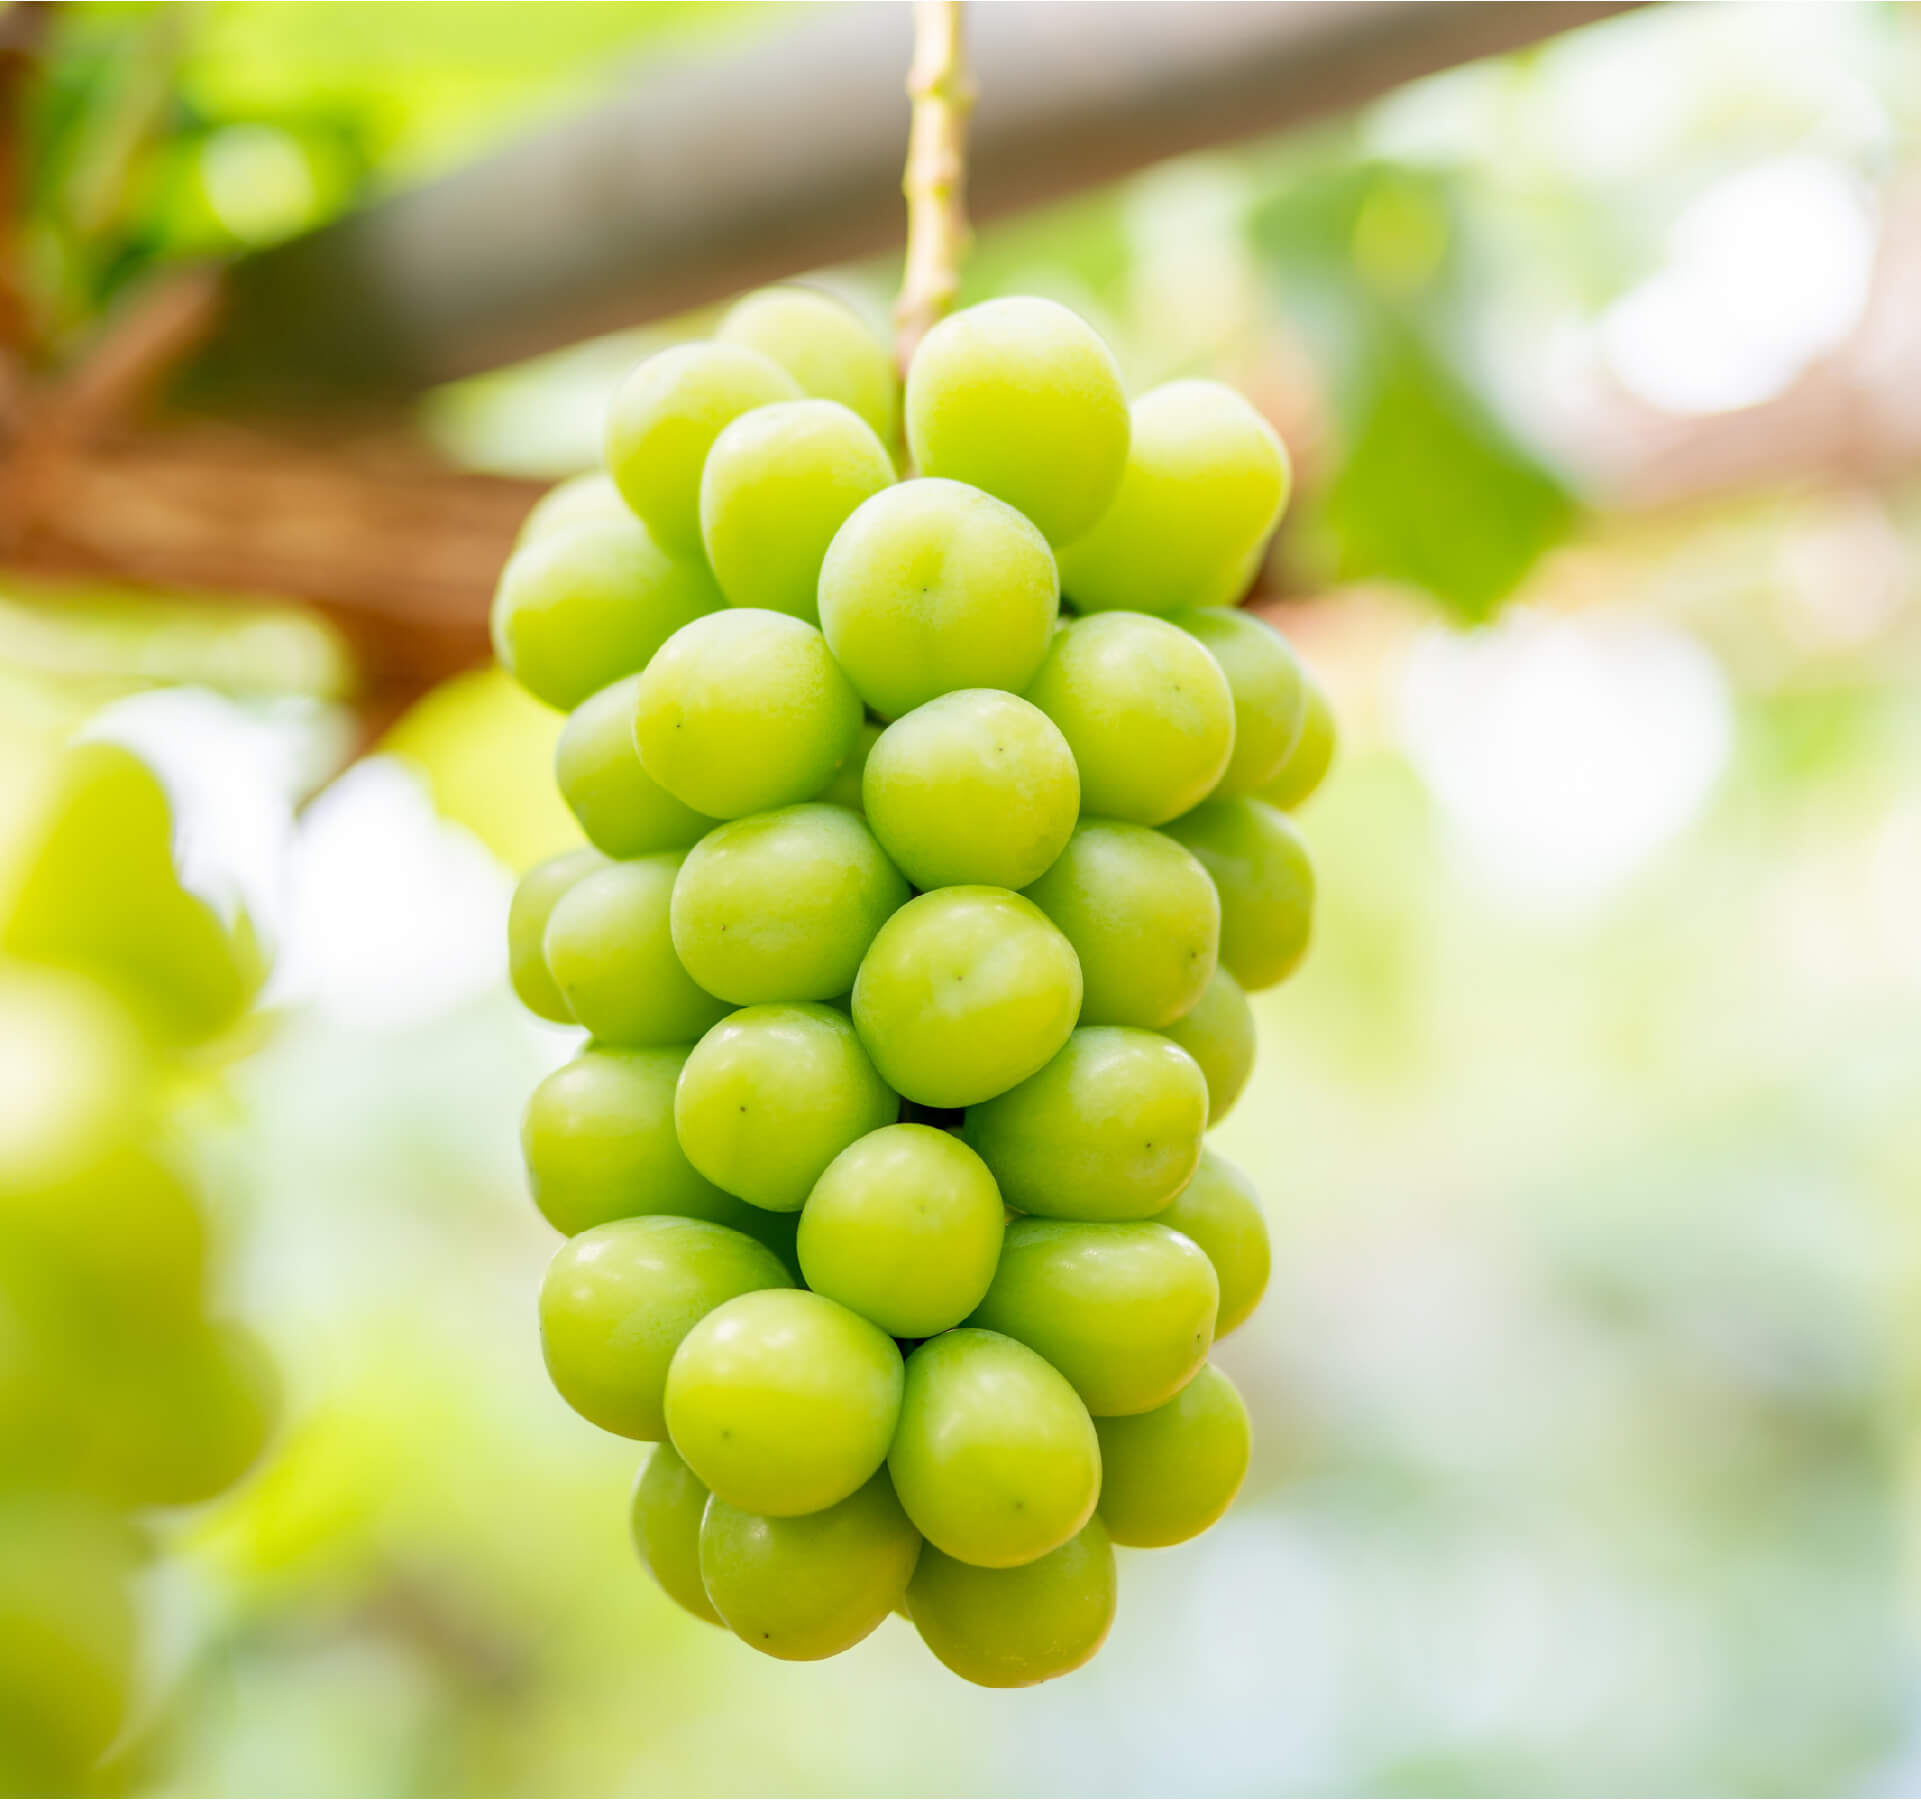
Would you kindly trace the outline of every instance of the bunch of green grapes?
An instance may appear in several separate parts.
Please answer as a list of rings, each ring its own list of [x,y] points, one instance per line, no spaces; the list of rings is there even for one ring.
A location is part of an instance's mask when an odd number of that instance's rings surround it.
[[[0,1794],[92,1793],[90,1773],[125,1721],[137,1649],[132,1586],[142,1556],[138,1514],[205,1500],[231,1484],[257,1456],[270,1425],[270,1381],[257,1344],[210,1306],[206,1222],[193,1186],[169,1145],[168,1101],[192,1065],[247,1007],[254,984],[250,949],[176,879],[167,799],[151,771],[125,750],[87,743],[56,757],[9,743],[9,816],[0,825]]]
[[[527,874],[510,910],[511,974],[528,1008],[589,1038],[531,1097],[523,1143],[534,1200],[563,1234],[539,1302],[545,1361],[560,1394],[591,1423],[655,1447],[632,1500],[639,1550],[670,1597],[773,1657],[833,1656],[902,1610],[940,1661],[977,1684],[1021,1686],[1077,1669],[1100,1647],[1115,1611],[1114,1545],[1169,1546],[1201,1533],[1229,1507],[1249,1460],[1248,1415],[1209,1350],[1253,1311],[1269,1275],[1267,1230],[1249,1179],[1203,1144],[1249,1078],[1255,1031],[1245,993],[1283,980],[1307,948],[1314,877],[1287,809],[1318,782],[1333,745],[1326,703],[1275,630],[1235,608],[1284,506],[1290,474],[1281,442],[1244,399],[1214,382],[1179,381],[1128,403],[1110,350],[1075,314],[1042,299],[1001,299],[952,316],[925,337],[899,394],[887,352],[836,302],[787,288],[743,300],[712,340],[667,350],[636,369],[611,402],[604,473],[575,479],[539,505],[501,579],[493,622],[500,658],[536,696],[571,713],[558,742],[557,781],[590,843]],[[899,480],[892,449],[902,418],[915,476]]]

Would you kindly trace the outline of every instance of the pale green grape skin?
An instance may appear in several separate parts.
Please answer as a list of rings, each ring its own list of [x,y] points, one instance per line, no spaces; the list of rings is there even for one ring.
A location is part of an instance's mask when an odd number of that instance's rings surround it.
[[[593,846],[611,858],[629,858],[690,847],[719,822],[688,807],[655,783],[641,765],[633,731],[640,677],[638,671],[583,701],[564,726],[556,746],[556,778],[563,798]]]
[[[1044,663],[1024,694],[1057,724],[1071,747],[1080,774],[1082,807],[1086,814],[1157,826],[1193,808],[1212,791],[1230,761],[1234,739],[1234,703],[1227,679],[1214,659],[1194,638],[1164,620],[1126,611],[1079,618],[1055,637]]]
[[[674,1124],[676,1083],[689,1054],[686,1046],[625,1049],[591,1044],[569,1063],[549,1074],[532,1092],[523,1118],[521,1143],[535,1205],[554,1228],[570,1236],[612,1220],[650,1214],[667,1214],[737,1225],[746,1208],[699,1173],[681,1150]]]
[[[536,501],[522,522],[514,546],[516,550],[538,538],[582,523],[631,522],[634,516],[609,476],[599,470],[573,475],[554,486]]]
[[[980,1568],[925,1547],[908,1591],[909,1617],[933,1655],[952,1672],[979,1686],[998,1689],[1027,1687],[1068,1674],[1089,1662],[1103,1645],[1116,1614],[1117,1572],[1110,1538],[1101,1519],[1095,1516],[1073,1539],[1044,1557],[1015,1569]]]
[[[557,1252],[544,1277],[539,1303],[542,1348],[550,1378],[564,1400],[588,1421],[611,1433],[642,1441],[668,1437],[662,1403],[671,1361],[685,1335],[723,1303],[751,1291],[792,1287],[792,1278],[771,1250],[751,1237],[709,1221],[655,1215],[612,1221],[574,1236]]]
[[[907,374],[905,408],[909,450],[922,474],[967,482],[1005,501],[1034,522],[1052,545],[1068,544],[1092,528],[1114,498],[1128,454],[1129,416],[1120,370],[1110,350],[1087,323],[1059,303],[1030,296],[991,300],[951,315],[932,329],[918,346]]]
[[[1099,1448],[1093,1422],[1068,1381],[1037,1354],[1003,1334],[961,1328],[927,1340],[908,1357],[906,1387],[888,1466],[900,1502],[930,1545],[968,1564],[999,1569],[1030,1563],[1073,1539],[1093,1515],[1100,1483]]]
[[[703,987],[741,1005],[771,1001],[825,1001],[847,993],[874,937],[912,892],[860,816],[830,804],[806,803],[731,821],[710,834],[688,854],[675,886],[672,910],[673,942],[685,967]]]
[[[1271,1243],[1257,1189],[1243,1169],[1211,1149],[1205,1152],[1191,1181],[1177,1198],[1155,1220],[1195,1241],[1216,1270],[1220,1296],[1215,1329],[1216,1343],[1250,1318],[1264,1294],[1271,1274]]]
[[[1187,608],[1169,615],[1170,621],[1199,640],[1221,666],[1233,696],[1235,719],[1234,750],[1212,798],[1228,798],[1255,794],[1281,768],[1303,725],[1307,703],[1302,670],[1284,636],[1254,614],[1232,607]]]
[[[967,1110],[962,1135],[993,1172],[1006,1203],[1020,1212],[1064,1220],[1142,1220],[1161,1212],[1190,1180],[1200,1160],[1207,1108],[1206,1082],[1190,1056],[1159,1034],[1134,1028],[1077,1028],[1057,1057],[1015,1088]]]
[[[1134,402],[1129,454],[1112,504],[1095,526],[1062,554],[1063,587],[1082,613],[1114,609],[1164,614],[1178,607],[1225,604],[1238,596],[1286,504],[1291,479],[1286,451],[1272,428],[1240,394],[1216,381],[1183,380],[1155,389]]]
[[[745,1643],[767,1655],[787,1661],[812,1661],[834,1656],[865,1639],[901,1602],[923,1543],[897,1500],[884,1468],[853,1494],[826,1509],[798,1517],[772,1517],[744,1510],[716,1498],[708,1507],[699,1538],[700,1569],[707,1590],[726,1625]]]
[[[1292,973],[1305,955],[1310,938],[1315,891],[1314,872],[1299,833],[1287,817],[1261,801],[1243,800],[1210,801],[1168,827],[1169,833],[1188,847],[1209,871],[1221,900],[1220,963],[1250,992],[1272,987]]]
[[[841,1305],[804,1289],[748,1293],[713,1310],[680,1344],[666,1378],[665,1418],[674,1442],[689,1465],[718,1498],[751,1513],[780,1517],[818,1512],[854,1494],[881,1467],[895,1432],[904,1387],[901,1355],[891,1338]]]
[[[1185,1542],[1205,1532],[1226,1513],[1244,1481],[1251,1454],[1251,1428],[1245,1404],[1230,1380],[1210,1363],[1172,1399],[1149,1412],[1097,1421],[1103,1459],[1101,1518],[1115,1543],[1140,1548],[1161,1548]]]
[[[1099,1416],[1142,1413],[1172,1398],[1204,1364],[1213,1339],[1219,1296],[1219,1282],[1207,1257],[1191,1240],[1155,1221],[1103,1223],[1023,1217],[1009,1225],[1000,1265],[988,1294],[968,1323],[1018,1340],[1044,1358],[1072,1384],[1091,1415]]]
[[[892,723],[881,735],[866,763],[862,803],[869,824],[896,865],[921,891],[966,883],[1024,889],[1054,863],[1072,835],[1079,808],[1079,780],[1071,750],[1047,716],[1016,695],[992,689],[967,689],[944,694]]]
[[[1258,1038],[1253,1013],[1238,982],[1225,968],[1217,967],[1209,984],[1193,1007],[1178,1019],[1158,1029],[1188,1052],[1200,1067],[1208,1085],[1210,1128],[1224,1120],[1244,1091],[1255,1065]]]
[[[750,347],[786,369],[805,394],[841,403],[862,417],[883,444],[893,446],[899,429],[899,383],[891,351],[849,307],[827,294],[800,286],[782,285],[753,292],[735,303],[715,333],[717,341]]]
[[[831,656],[821,633],[800,619],[763,609],[733,608],[702,618],[669,639],[643,673],[637,700],[634,736],[648,776],[686,805],[716,818],[731,819],[804,801],[823,787],[857,743],[863,717],[860,701]]]
[[[670,1444],[656,1444],[636,1483],[630,1509],[631,1528],[637,1551],[660,1587],[684,1612],[713,1625],[726,1624],[706,1593],[701,1570],[701,1529],[710,1494]]]
[[[687,1058],[671,1113],[691,1164],[719,1187],[767,1211],[798,1212],[822,1172],[853,1142],[898,1118],[899,1098],[880,1080],[847,1017],[824,1005],[768,1004],[744,1008],[710,1030]]]
[[[732,420],[758,407],[802,398],[800,386],[780,365],[742,344],[703,342],[674,346],[650,357],[628,375],[613,396],[608,413],[604,448],[607,470],[626,502],[661,544],[695,558],[702,554],[700,492],[703,468],[715,440]]]
[[[545,960],[544,938],[550,914],[563,896],[584,876],[605,866],[606,859],[594,849],[584,848],[550,858],[528,870],[517,884],[509,907],[508,926],[510,981],[523,1006],[538,1017],[556,1024],[575,1024],[574,1017]]]
[[[969,886],[940,889],[909,901],[881,927],[860,967],[853,991],[853,1020],[882,1077],[904,1097],[929,1106],[966,1108],[1024,1081],[1059,1051],[1074,1027],[1081,1001],[1081,974],[1070,943],[1034,904],[1004,889]]]
[[[857,507],[835,537],[822,564],[818,599],[823,631],[832,652],[867,705],[884,719],[896,719],[950,690],[978,688],[1024,690],[1042,663],[1058,612],[1058,586],[1053,556],[1035,525],[1011,507],[963,483],[923,478],[890,487]]]
[[[725,1003],[699,987],[675,954],[670,925],[671,898],[684,853],[670,852],[608,864],[578,879],[553,907],[543,940],[546,962],[574,1018],[601,1042],[617,1045],[684,1045],[697,1039],[729,1011]]]
[[[1073,944],[1083,976],[1082,1024],[1164,1027],[1192,1009],[1216,970],[1220,925],[1220,903],[1206,871],[1184,847],[1152,828],[1112,820],[1083,820],[1056,862],[1024,891]]]
[[[801,1214],[796,1251],[807,1286],[843,1304],[895,1338],[929,1338],[958,1324],[978,1305],[992,1281],[1004,1236],[1005,1208],[993,1175],[975,1152],[948,1133],[914,1122],[874,1129],[842,1151],[819,1177]]]
[[[639,521],[585,521],[541,535],[510,556],[500,575],[491,613],[492,640],[498,660],[528,692],[552,707],[569,711],[600,690],[647,665],[662,644],[680,628],[724,605],[724,599],[701,559],[672,556],[660,548]]]
[[[856,813],[864,812],[862,788],[866,763],[884,728],[877,722],[869,720],[863,722],[854,746],[824,788],[813,798],[820,803],[840,806]]]
[[[1304,803],[1320,786],[1332,763],[1337,745],[1337,725],[1324,689],[1310,671],[1304,670],[1304,701],[1302,726],[1283,763],[1260,790],[1257,798],[1283,811],[1292,811]]]

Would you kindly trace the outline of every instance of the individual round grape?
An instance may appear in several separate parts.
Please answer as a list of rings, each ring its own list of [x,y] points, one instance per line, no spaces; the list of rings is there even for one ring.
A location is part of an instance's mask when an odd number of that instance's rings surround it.
[[[1242,988],[1225,968],[1218,967],[1201,997],[1186,1014],[1159,1029],[1193,1057],[1206,1077],[1209,1096],[1209,1126],[1219,1125],[1243,1092],[1254,1067],[1257,1048],[1255,1020]]]
[[[821,803],[841,806],[857,813],[864,811],[862,788],[866,763],[883,729],[879,723],[870,720],[863,722],[855,744],[827,784],[814,798]]]
[[[606,859],[595,850],[584,848],[552,857],[525,872],[514,890],[508,913],[509,971],[513,989],[524,1006],[538,1017],[557,1024],[574,1024],[574,1018],[545,961],[544,942],[546,928],[554,907],[579,879],[604,866]]]
[[[643,764],[650,777],[689,807],[718,818],[730,819],[803,801],[823,787],[856,743],[862,718],[861,703],[835,663],[820,633],[804,621],[763,609],[733,608],[701,619],[669,639],[642,675],[634,731]]]
[[[1133,1028],[1078,1028],[1055,1059],[1015,1088],[967,1110],[963,1135],[993,1172],[1007,1204],[1024,1213],[1076,1220],[1144,1219],[1159,1212],[1189,1182],[1199,1162],[1207,1110],[1206,1085],[1198,1067],[1186,1053],[1159,1034]]]
[[[1225,673],[1234,703],[1235,727],[1233,754],[1214,791],[1214,799],[1255,794],[1282,766],[1303,724],[1306,702],[1301,668],[1283,635],[1255,615],[1233,606],[1184,609],[1168,616],[1171,621],[1205,645]]]
[[[635,1439],[658,1440],[668,1436],[662,1401],[672,1357],[686,1334],[722,1303],[753,1290],[790,1287],[792,1279],[771,1250],[747,1235],[707,1221],[656,1215],[612,1221],[578,1234],[558,1251],[545,1273],[539,1303],[542,1347],[549,1375],[561,1395],[580,1415],[607,1431]]]
[[[539,536],[511,555],[500,576],[491,613],[492,640],[499,661],[529,693],[551,706],[567,711],[619,679],[645,667],[663,643],[681,627],[725,604],[699,556],[678,558],[662,550],[637,520],[583,522]]]
[[[635,518],[609,476],[597,470],[571,476],[547,491],[529,510],[517,534],[514,549],[519,549],[534,539],[583,523],[630,522]]]
[[[884,731],[869,757],[862,785],[867,821],[894,862],[922,890],[967,883],[1023,889],[1054,862],[1072,834],[1079,807],[1079,780],[1072,753],[1057,727],[1039,710],[1013,694],[991,689],[967,689],[944,694],[897,720]]]
[[[731,421],[757,407],[802,398],[800,386],[778,363],[740,344],[706,342],[677,345],[651,356],[628,375],[613,395],[606,424],[605,457],[608,471],[624,499],[662,545],[698,557],[702,548],[699,502],[703,468],[713,443]]]
[[[1208,1364],[1174,1398],[1148,1412],[1097,1421],[1103,1460],[1101,1518],[1116,1544],[1148,1548],[1171,1546],[1198,1536],[1222,1517],[1238,1492],[1247,1471],[1251,1448],[1251,1429],[1245,1405],[1228,1377]]]
[[[1014,297],[989,301],[953,314],[930,330],[916,351],[907,374],[905,408],[910,453],[922,475],[966,481],[1017,508],[1056,545],[1072,542],[1093,527],[1114,498],[1128,454],[1129,418],[1121,372],[1109,348],[1085,321],[1060,304],[1040,298]]]
[[[211,1321],[161,1347],[148,1347],[137,1368],[126,1369],[117,1383],[121,1412],[102,1436],[112,1472],[100,1485],[126,1505],[176,1507],[204,1503],[234,1485],[259,1459],[273,1432],[280,1392],[272,1361],[254,1333],[232,1322]]]
[[[1280,517],[1291,484],[1287,455],[1276,433],[1243,396],[1220,383],[1186,379],[1152,390],[1133,404],[1129,452],[1114,500],[1096,525],[1062,554],[1062,583],[1082,613],[1111,609],[1164,613],[1178,607],[1228,604],[1237,598],[1251,565]]]
[[[1230,1160],[1210,1150],[1204,1152],[1191,1182],[1155,1220],[1193,1240],[1213,1264],[1219,1285],[1220,1298],[1214,1334],[1216,1342],[1241,1325],[1256,1309],[1267,1287],[1271,1270],[1271,1248],[1266,1220],[1256,1188],[1245,1172]]]
[[[1083,820],[1058,859],[1025,893],[1061,929],[1075,950],[1083,975],[1083,1024],[1164,1027],[1196,1005],[1216,967],[1220,903],[1206,871],[1182,846],[1152,828],[1107,820]]]
[[[641,765],[633,731],[640,677],[637,673],[609,686],[580,704],[562,730],[556,748],[556,777],[562,796],[592,844],[611,858],[630,858],[691,846],[718,822],[692,810],[654,782]]]
[[[1154,1221],[1106,1223],[1027,1218],[1010,1223],[995,1281],[969,1324],[1015,1338],[1042,1356],[1074,1386],[1091,1415],[1135,1414],[1160,1405],[1186,1384],[1205,1361],[1213,1338],[1219,1295],[1218,1279],[1207,1257],[1192,1241]]]
[[[549,1075],[533,1090],[522,1123],[522,1148],[535,1205],[557,1230],[570,1235],[613,1220],[648,1214],[668,1214],[738,1225],[743,1206],[700,1174],[681,1150],[674,1125],[675,1085],[689,1054],[685,1047],[621,1049],[593,1044]]]
[[[724,1621],[740,1639],[762,1653],[791,1662],[833,1657],[867,1637],[900,1604],[923,1543],[899,1503],[884,1468],[853,1494],[826,1509],[796,1517],[772,1517],[744,1510],[718,1499],[710,1504],[700,1532],[700,1566],[705,1585]]]
[[[705,1590],[700,1565],[701,1527],[710,1494],[670,1444],[656,1444],[636,1483],[631,1502],[631,1530],[641,1558],[663,1591],[686,1612],[713,1625],[725,1624]]]
[[[831,400],[809,399],[775,404],[738,417],[715,440],[701,479],[702,538],[718,584],[732,605],[766,608],[818,623],[817,591],[822,560],[836,531],[860,503],[894,482],[894,467],[879,439],[855,413]]]
[[[606,865],[578,879],[553,906],[544,939],[546,962],[574,1018],[599,1040],[619,1045],[689,1044],[726,1015],[728,1007],[694,982],[675,953],[670,926],[671,897],[683,854],[670,852]]]
[[[1168,832],[1191,850],[1212,876],[1221,900],[1220,961],[1245,990],[1258,991],[1280,982],[1298,966],[1309,943],[1315,890],[1314,873],[1301,838],[1289,818],[1262,802],[1242,799],[1209,802],[1169,826]]]
[[[1337,727],[1324,690],[1310,671],[1303,670],[1304,709],[1300,731],[1281,766],[1261,789],[1258,798],[1283,811],[1295,810],[1318,789],[1331,765],[1336,749]]]
[[[911,891],[860,816],[830,804],[808,803],[735,820],[715,830],[688,854],[675,886],[672,915],[674,945],[687,968],[705,988],[739,1004],[783,1000],[828,1000],[849,992],[864,955],[887,919],[908,900]]]
[[[1234,741],[1233,695],[1218,663],[1195,639],[1163,620],[1132,613],[1106,613],[1078,620],[1058,634],[1025,696],[1052,719],[1068,741],[1080,773],[1082,806],[1087,814],[1156,826],[1189,810],[1209,794],[1228,765]]]
[[[667,1374],[665,1416],[677,1449],[717,1498],[752,1513],[781,1517],[818,1512],[852,1495],[880,1468],[895,1432],[903,1391],[902,1358],[892,1339],[836,1302],[803,1289],[768,1290],[723,1304],[686,1335]]]
[[[1095,1657],[1111,1628],[1117,1604],[1117,1574],[1109,1533],[1097,1516],[1067,1543],[1042,1558],[1015,1568],[981,1568],[945,1555],[931,1545],[925,1547],[908,1591],[910,1618],[931,1652],[952,1672],[977,1685],[990,1688],[1024,1688],[1073,1672]]]
[[[912,1521],[933,1546],[966,1563],[998,1569],[1029,1563],[1068,1542],[1086,1525],[1094,1510],[1100,1482],[1098,1439],[1087,1411],[1065,1378],[1032,1350],[999,1333],[962,1328],[929,1339],[909,1356],[899,1426],[887,1461],[896,1491]]]
[[[753,349],[785,368],[807,395],[838,402],[861,416],[883,444],[893,445],[899,428],[899,383],[891,352],[850,308],[822,291],[782,284],[747,295],[732,307],[715,333],[717,340]]]
[[[924,1124],[888,1124],[845,1148],[818,1178],[801,1215],[796,1252],[809,1287],[840,1302],[896,1338],[928,1338],[955,1326],[976,1308],[991,1282],[1003,1240],[1005,1210],[995,1179],[977,1154],[951,1135]]]
[[[798,1212],[822,1171],[854,1141],[898,1118],[898,1097],[880,1080],[847,1017],[824,1005],[770,1004],[746,1007],[710,1030],[687,1058],[672,1109],[680,1140],[692,1165],[718,1186],[764,1210]]]
[[[942,889],[910,900],[881,928],[861,965],[853,990],[853,1019],[880,1073],[898,1093],[925,1106],[965,1108],[1007,1090],[1042,1066],[1065,1044],[1077,1018],[1081,997],[1081,975],[1070,944],[1032,903],[1003,889],[971,886]]]
[[[886,719],[897,718],[949,691],[973,688],[1025,689],[1040,666],[1059,609],[1053,554],[1033,523],[992,496],[958,482],[922,479],[890,487],[858,506],[832,541],[821,569],[818,606],[827,643],[866,704]]]

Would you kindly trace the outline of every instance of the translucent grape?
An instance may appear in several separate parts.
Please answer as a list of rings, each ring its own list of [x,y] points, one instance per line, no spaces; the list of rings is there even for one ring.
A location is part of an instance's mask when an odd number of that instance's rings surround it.
[[[1192,1180],[1168,1208],[1155,1216],[1158,1222],[1189,1237],[1199,1246],[1215,1269],[1221,1293],[1214,1334],[1217,1342],[1253,1315],[1267,1287],[1271,1269],[1271,1248],[1266,1220],[1255,1185],[1239,1166],[1210,1149],[1204,1152]]]
[[[606,859],[594,850],[585,848],[550,858],[528,870],[517,884],[510,904],[508,918],[509,970],[512,986],[523,1005],[539,1017],[560,1025],[576,1022],[547,965],[543,942],[550,915],[562,896],[585,875],[604,866]]]
[[[1225,1514],[1244,1480],[1251,1452],[1251,1428],[1244,1403],[1228,1377],[1209,1364],[1171,1400],[1148,1412],[1097,1421],[1103,1460],[1103,1483],[1099,1515],[1116,1544],[1151,1548],[1170,1546],[1197,1537]]]
[[[1301,669],[1283,635],[1251,613],[1232,607],[1186,609],[1169,615],[1170,621],[1199,639],[1221,666],[1233,695],[1235,720],[1234,750],[1214,793],[1216,799],[1254,794],[1281,768],[1300,730],[1307,704]]]
[[[851,309],[827,294],[801,286],[781,285],[749,294],[734,305],[715,333],[717,340],[753,349],[785,368],[806,394],[840,403],[862,417],[883,444],[894,445],[899,428],[899,384],[891,351]]]
[[[1311,671],[1303,670],[1304,709],[1300,731],[1281,766],[1261,789],[1258,798],[1283,811],[1293,811],[1317,790],[1330,768],[1337,745],[1337,726],[1324,690]]]
[[[556,749],[556,777],[562,796],[592,844],[611,858],[629,858],[691,846],[718,822],[684,805],[652,780],[642,767],[633,735],[640,677],[637,672],[591,696],[576,709],[561,732]]]
[[[535,539],[582,523],[631,522],[634,516],[609,476],[599,470],[574,475],[556,485],[535,502],[522,522],[513,548],[518,549]]]
[[[862,789],[866,763],[883,729],[879,723],[870,720],[863,722],[855,744],[824,788],[814,798],[821,803],[841,806],[858,813],[864,811]]]
[[[1254,1067],[1257,1045],[1255,1020],[1242,988],[1226,969],[1218,967],[1201,997],[1185,1015],[1159,1029],[1193,1057],[1206,1078],[1209,1096],[1209,1126],[1219,1125],[1243,1092]]]
[[[1315,890],[1313,870],[1300,836],[1288,818],[1263,802],[1243,800],[1211,801],[1170,825],[1168,831],[1194,853],[1212,876],[1221,900],[1220,960],[1245,990],[1258,991],[1280,982],[1298,966],[1309,943]]]
[[[710,1494],[670,1444],[663,1442],[654,1447],[636,1482],[630,1510],[631,1530],[641,1558],[663,1591],[686,1612],[713,1625],[725,1624],[705,1590],[700,1565],[701,1527]]]

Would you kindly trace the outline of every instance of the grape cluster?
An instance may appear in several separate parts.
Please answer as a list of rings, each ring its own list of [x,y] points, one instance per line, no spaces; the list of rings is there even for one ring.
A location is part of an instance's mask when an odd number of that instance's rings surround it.
[[[558,742],[557,779],[590,844],[530,871],[510,910],[511,975],[527,1007],[590,1038],[530,1099],[523,1142],[534,1200],[568,1240],[546,1274],[539,1307],[546,1365],[563,1398],[598,1427],[656,1445],[632,1501],[639,1550],[670,1597],[776,1658],[833,1656],[903,1610],[940,1661],[977,1684],[1019,1686],[1072,1671],[1098,1650],[1115,1611],[1114,1545],[1167,1546],[1199,1534],[1228,1508],[1248,1465],[1248,1415],[1209,1348],[1253,1311],[1268,1278],[1268,1235],[1248,1178],[1202,1143],[1249,1078],[1255,1031],[1245,992],[1281,981],[1307,948],[1314,876],[1286,812],[1318,782],[1333,747],[1326,704],[1278,632],[1236,608],[1284,505],[1290,472],[1279,438],[1239,394],[1209,381],[1178,381],[1128,403],[1110,350],[1076,314],[1041,299],[1000,299],[951,316],[923,340],[899,394],[887,352],[835,301],[787,288],[743,300],[710,340],[664,351],[633,372],[611,402],[604,473],[574,479],[539,504],[501,578],[493,621],[499,657],[536,696],[571,713]],[[893,449],[903,419],[915,476],[898,480]]]

